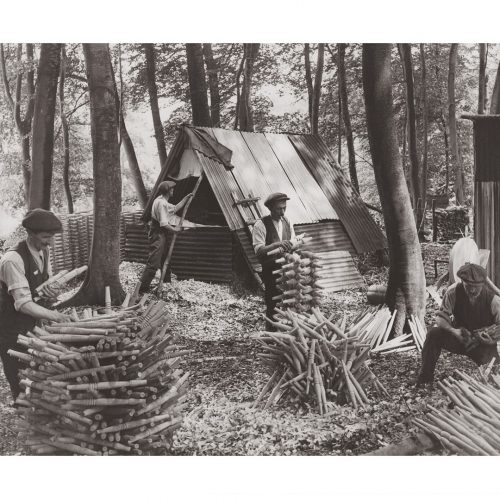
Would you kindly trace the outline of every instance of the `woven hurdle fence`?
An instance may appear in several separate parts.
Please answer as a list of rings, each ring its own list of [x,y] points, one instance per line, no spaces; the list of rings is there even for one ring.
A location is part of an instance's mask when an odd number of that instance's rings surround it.
[[[69,270],[87,264],[90,252],[93,230],[93,215],[91,211],[90,213],[64,214],[58,215],[61,220],[63,228],[62,232],[55,235],[53,244],[51,250],[51,260],[53,272],[56,273],[64,269]],[[142,210],[138,210],[133,212],[126,212],[122,213],[120,223],[120,259],[124,261],[125,255],[125,240],[126,236],[125,229],[127,224],[137,224],[141,222]]]

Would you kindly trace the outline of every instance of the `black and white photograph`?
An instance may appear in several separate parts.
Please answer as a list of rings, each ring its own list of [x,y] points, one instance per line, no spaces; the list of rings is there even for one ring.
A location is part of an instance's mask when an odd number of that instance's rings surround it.
[[[259,1],[255,5],[218,2],[208,6],[137,4],[123,21],[118,10],[82,3],[70,13],[44,15],[45,31],[0,32],[0,460],[23,464],[25,480],[35,470],[62,495],[65,469],[82,471],[64,487],[64,497],[85,498],[85,488],[133,498],[187,497],[188,488],[206,486],[192,498],[330,498],[336,491],[343,498],[470,498],[494,498],[500,491],[494,476],[500,453],[500,161],[500,36],[478,30],[433,37],[447,20],[429,10],[433,31],[415,27],[424,17],[420,12],[406,37],[402,20],[411,24],[412,10],[398,14],[394,35],[367,10],[363,22],[371,31],[336,29],[362,15],[353,7],[339,11],[323,2],[280,4],[283,10],[305,9],[307,30],[273,34],[269,26],[288,22],[277,7]],[[489,482],[480,490],[460,483],[485,474]],[[20,10],[2,22],[23,24]],[[182,478],[183,487],[169,491],[169,482]],[[231,4],[235,10],[227,19],[218,15]],[[301,26],[300,12],[295,11],[291,28]],[[444,482],[434,486],[421,479],[432,476]],[[250,490],[234,480],[241,473]],[[467,12],[462,12],[460,29],[467,25]]]

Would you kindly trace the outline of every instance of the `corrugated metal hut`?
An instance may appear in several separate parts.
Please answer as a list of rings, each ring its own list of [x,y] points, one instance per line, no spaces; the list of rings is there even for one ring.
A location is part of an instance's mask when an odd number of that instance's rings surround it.
[[[173,199],[174,203],[191,191],[198,177],[203,173],[204,178],[187,214],[189,220],[205,224],[220,224],[221,228],[192,229],[181,233],[177,241],[172,264],[173,271],[181,277],[191,277],[213,281],[230,280],[232,262],[239,253],[253,272],[258,274],[260,266],[254,254],[251,242],[251,229],[256,219],[268,213],[262,201],[274,191],[286,192],[290,199],[287,206],[287,215],[295,227],[297,234],[304,232],[314,238],[309,249],[320,254],[324,262],[323,285],[327,290],[333,291],[360,286],[364,282],[353,264],[351,254],[378,250],[386,247],[385,237],[372,219],[360,198],[319,136],[309,135],[254,133],[220,129],[182,126],[155,186],[143,217],[144,222],[149,220],[151,208],[159,183],[170,177],[178,180]],[[140,229],[136,226],[127,231],[125,259],[144,260],[147,249],[144,228],[141,238]],[[133,252],[127,251],[132,240],[135,246]]]

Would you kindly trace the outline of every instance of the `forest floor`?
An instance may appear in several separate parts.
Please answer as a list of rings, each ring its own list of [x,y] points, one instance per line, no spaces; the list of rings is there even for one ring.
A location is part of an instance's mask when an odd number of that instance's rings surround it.
[[[320,416],[315,408],[284,401],[266,410],[250,408],[269,376],[268,370],[255,355],[260,351],[257,342],[249,337],[265,327],[261,315],[264,308],[262,298],[235,287],[192,281],[175,281],[164,288],[164,299],[169,303],[173,329],[178,336],[178,343],[193,351],[183,359],[182,368],[190,373],[189,406],[185,414],[183,426],[177,431],[171,452],[175,455],[358,455],[367,453],[387,444],[396,443],[418,431],[411,420],[426,413],[428,404],[439,408],[447,405],[448,401],[438,389],[415,389],[414,385],[421,358],[416,351],[371,356],[370,366],[391,396],[384,398],[374,395],[366,409],[354,409],[349,406],[339,406],[328,416]],[[0,455],[20,455],[26,453],[16,430],[17,415],[10,405],[10,394],[2,372],[0,376]],[[335,314],[338,319],[346,310],[350,318],[366,307],[366,288],[326,295],[321,307],[328,315]],[[465,357],[442,353],[436,372],[436,380],[448,377],[456,368],[472,374],[476,366]],[[450,245],[440,244],[423,244],[423,252],[428,285],[434,281],[434,258],[447,259]],[[375,266],[370,258],[358,262],[358,267],[364,276],[367,285],[386,283],[387,268]],[[123,262],[120,270],[124,287],[130,290],[142,269],[141,265]],[[426,324],[432,326],[436,305],[428,298]]]

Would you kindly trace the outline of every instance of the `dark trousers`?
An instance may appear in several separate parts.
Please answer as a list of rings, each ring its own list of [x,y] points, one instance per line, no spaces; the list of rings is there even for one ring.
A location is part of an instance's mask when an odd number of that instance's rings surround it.
[[[262,280],[264,284],[265,288],[265,292],[264,296],[266,307],[266,317],[274,321],[275,310],[278,300],[275,300],[272,298],[280,294],[280,290],[277,288],[276,281],[276,275],[271,274],[273,270],[279,267],[269,267],[265,266],[267,267],[263,267],[262,276]],[[266,324],[266,328],[270,331],[274,331],[276,327],[272,326],[267,320]]]
[[[0,359],[2,360],[3,370],[6,378],[9,384],[14,401],[16,400],[20,392],[18,372],[21,366],[17,358],[15,358],[6,353],[11,349],[22,352],[26,351],[21,346],[17,344],[17,339],[12,340],[2,340],[0,343]]]
[[[466,349],[463,343],[452,334],[441,327],[434,327],[429,330],[422,351],[422,361],[420,373],[418,379],[418,383],[427,383],[433,381],[435,368],[442,349],[449,351],[456,354],[466,355],[478,365],[489,363],[493,357],[500,361],[496,345],[480,345],[468,351]]]
[[[149,244],[149,253],[147,262],[141,278],[140,294],[149,291],[150,285],[158,269],[162,269],[164,263],[168,252],[167,237],[167,230],[151,228],[148,234]],[[165,275],[164,282],[171,282],[171,267],[169,263]]]

